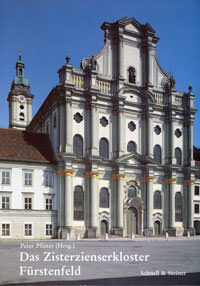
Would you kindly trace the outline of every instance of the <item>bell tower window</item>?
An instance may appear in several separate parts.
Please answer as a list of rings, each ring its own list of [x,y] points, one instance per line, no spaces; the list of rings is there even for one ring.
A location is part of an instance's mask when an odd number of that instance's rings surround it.
[[[136,81],[136,72],[134,67],[129,67],[128,71],[129,83],[134,83],[135,85]]]
[[[22,112],[20,112],[19,116],[19,120],[22,121],[24,121],[24,113]]]
[[[22,72],[22,68],[19,68],[19,76],[21,76],[22,78],[23,73]]]

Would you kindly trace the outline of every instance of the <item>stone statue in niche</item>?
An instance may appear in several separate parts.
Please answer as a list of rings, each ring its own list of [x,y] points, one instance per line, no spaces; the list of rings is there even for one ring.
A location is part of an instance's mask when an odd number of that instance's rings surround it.
[[[94,56],[92,56],[91,61],[91,70],[96,71],[97,63],[97,62]]]
[[[172,74],[169,79],[170,85],[170,89],[174,89],[175,87],[175,81],[173,77],[173,74]]]

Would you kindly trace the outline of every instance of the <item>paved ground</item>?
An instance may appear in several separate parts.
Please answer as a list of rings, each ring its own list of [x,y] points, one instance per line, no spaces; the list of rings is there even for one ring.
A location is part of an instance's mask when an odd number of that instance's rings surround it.
[[[52,241],[0,241],[0,285],[78,285],[82,286],[91,285],[192,285],[200,285],[200,237],[190,238],[171,238],[167,239],[163,238],[137,238],[133,240],[125,239],[100,240],[60,241],[56,240]]]

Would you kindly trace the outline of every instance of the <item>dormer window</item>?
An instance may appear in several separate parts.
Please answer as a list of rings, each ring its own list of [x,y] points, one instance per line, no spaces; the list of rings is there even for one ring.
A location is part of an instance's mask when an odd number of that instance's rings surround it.
[[[134,83],[135,85],[136,81],[136,72],[134,67],[129,67],[128,71],[129,81],[130,83]]]

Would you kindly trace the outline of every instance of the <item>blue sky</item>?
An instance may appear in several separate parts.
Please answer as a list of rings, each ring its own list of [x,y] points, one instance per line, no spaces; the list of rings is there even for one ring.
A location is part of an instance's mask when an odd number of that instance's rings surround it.
[[[173,71],[176,82],[176,89],[187,92],[188,85],[192,84],[195,95],[195,107],[200,110],[200,87],[199,72],[200,20],[200,0],[122,0],[78,0],[74,1],[64,0],[0,0],[0,85],[1,89],[0,98],[0,127],[8,127],[8,108],[7,97],[15,71],[15,64],[18,57],[18,47],[22,46],[22,57],[26,66],[25,75],[31,82],[31,91],[35,96],[33,104],[33,113],[34,115],[50,91],[58,82],[57,70],[65,63],[66,53],[70,54],[72,66],[79,67],[82,58],[98,52],[103,46],[104,35],[100,28],[101,24],[105,21],[113,22],[125,16],[134,18],[144,25],[148,21],[155,30],[160,40],[157,45],[157,56],[160,64],[165,72]],[[197,111],[194,130],[194,144],[200,147],[200,111]]]

